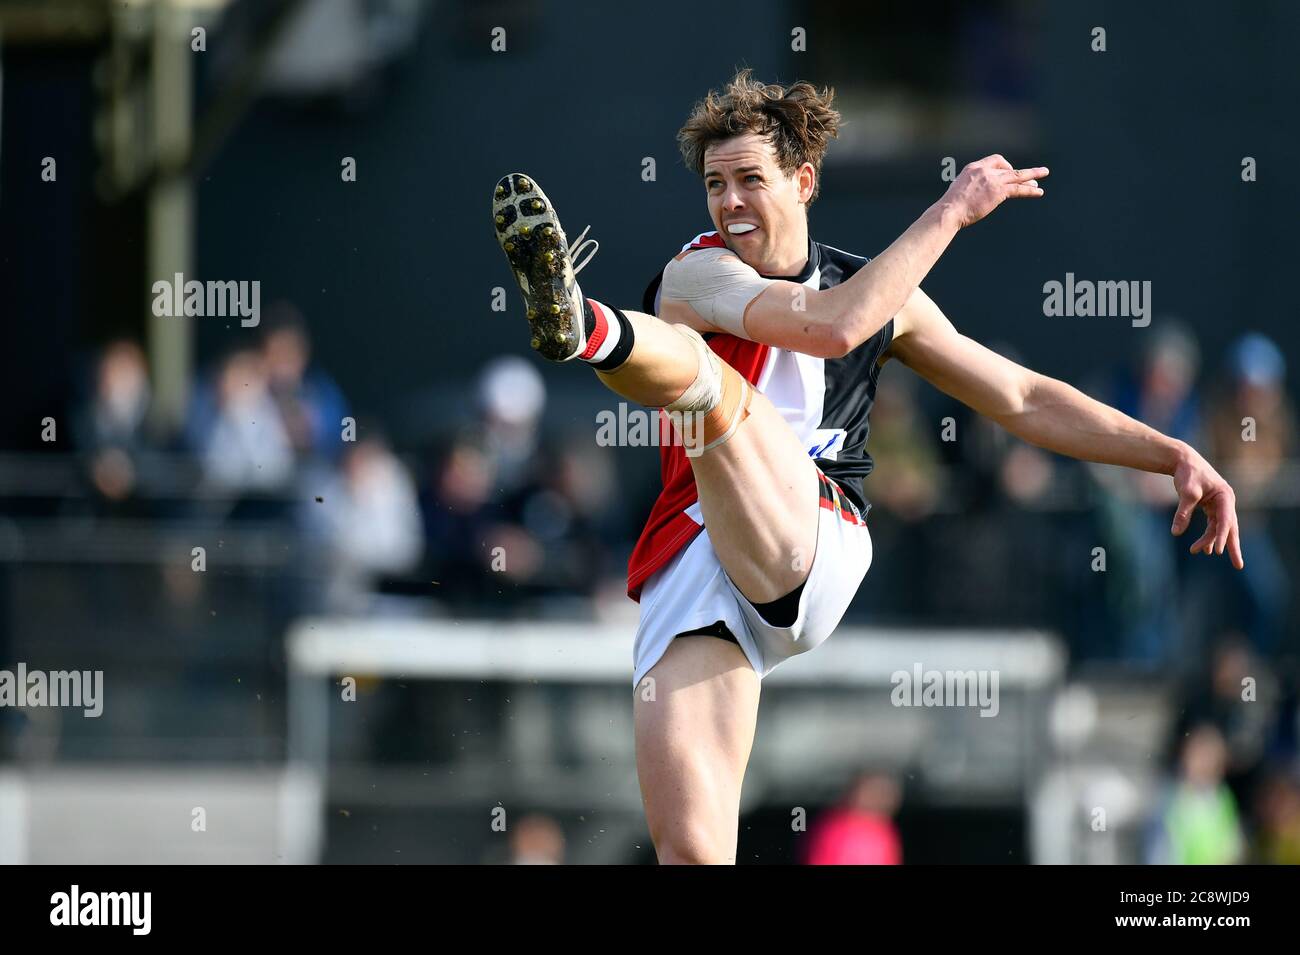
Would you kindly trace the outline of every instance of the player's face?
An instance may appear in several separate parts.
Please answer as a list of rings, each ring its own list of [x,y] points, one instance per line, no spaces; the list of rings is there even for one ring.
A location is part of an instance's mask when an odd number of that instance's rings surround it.
[[[768,140],[753,133],[745,133],[709,147],[705,152],[704,179],[711,219],[727,246],[746,263],[761,273],[771,275],[792,274],[800,269],[807,257],[807,226],[804,205],[812,191],[813,171],[810,163],[788,176],[778,166],[774,149]]]

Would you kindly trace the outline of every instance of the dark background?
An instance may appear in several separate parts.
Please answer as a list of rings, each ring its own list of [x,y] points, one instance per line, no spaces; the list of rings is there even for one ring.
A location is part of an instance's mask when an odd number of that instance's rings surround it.
[[[818,48],[834,39],[836,19],[847,10],[887,49],[893,25],[877,5],[753,2],[740,11],[664,3],[640,11],[598,3],[567,3],[536,17],[530,4],[448,3],[437,5],[414,54],[386,76],[383,99],[355,115],[259,102],[202,171],[197,188],[197,276],[261,278],[264,300],[286,296],[305,310],[318,354],[354,401],[412,440],[433,425],[418,395],[467,387],[472,369],[501,351],[528,352],[513,303],[505,314],[490,310],[492,288],[509,282],[487,220],[490,188],[502,172],[529,169],[548,189],[574,233],[589,222],[602,245],[583,287],[613,302],[636,304],[646,283],[682,243],[709,226],[701,183],[681,165],[673,138],[694,100],[745,64],[769,82],[803,78],[844,88],[880,69],[865,57],[854,61],[859,77],[819,66]],[[1051,166],[1046,200],[1005,208],[958,239],[924,285],[958,327],[981,341],[1010,341],[1032,368],[1073,381],[1134,356],[1148,332],[1121,319],[1044,318],[1042,284],[1072,271],[1078,278],[1151,280],[1156,316],[1178,315],[1195,329],[1209,372],[1229,339],[1245,327],[1266,331],[1290,354],[1296,350],[1291,211],[1300,206],[1294,109],[1300,90],[1294,59],[1300,9],[1290,3],[1036,4],[1017,14],[1028,49],[1015,88],[1032,107],[1038,143],[1023,156],[989,141],[1015,163]],[[88,346],[117,331],[143,327],[139,285],[123,280],[141,269],[138,232],[129,210],[98,207],[92,188],[90,48],[6,56],[0,251],[6,325],[3,374],[10,394],[3,435],[6,447],[36,446],[39,417],[66,399],[71,370]],[[864,255],[878,252],[941,194],[940,159],[954,154],[959,167],[979,155],[939,149],[895,163],[836,164],[833,143],[811,223],[816,239]],[[211,357],[243,330],[199,322],[199,358]],[[924,14],[924,24],[951,22],[987,5],[941,4]],[[599,384],[547,367],[552,380],[599,397]],[[492,54],[484,37],[496,23],[508,30],[508,53]],[[38,181],[44,155],[60,158],[59,187]],[[807,26],[809,53],[790,52],[790,25]],[[357,158],[358,182],[340,182],[341,157]],[[1107,28],[1107,52],[1090,51],[1090,29]],[[1258,160],[1258,181],[1240,179],[1245,155]],[[657,159],[657,182],[640,179],[645,156]],[[558,400],[553,415],[579,414]]]

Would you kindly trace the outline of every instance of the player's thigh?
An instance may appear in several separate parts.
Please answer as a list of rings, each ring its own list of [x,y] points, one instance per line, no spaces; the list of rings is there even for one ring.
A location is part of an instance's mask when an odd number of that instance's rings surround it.
[[[694,471],[704,523],[708,528],[720,561],[742,594],[754,602],[768,602],[786,595],[805,580],[816,550],[819,502],[819,479],[815,465],[794,432],[767,397],[755,391],[750,406],[750,413],[730,440],[690,460]]]
[[[760,688],[760,679],[736,644],[709,635],[675,638],[659,662],[648,672],[653,684],[643,681],[636,691],[634,709],[637,769],[650,832],[662,861],[734,862],[741,788],[754,737]]]

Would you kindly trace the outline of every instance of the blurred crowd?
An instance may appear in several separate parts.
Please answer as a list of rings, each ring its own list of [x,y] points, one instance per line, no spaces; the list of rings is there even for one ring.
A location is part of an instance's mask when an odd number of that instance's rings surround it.
[[[1168,533],[1175,497],[1168,477],[1070,461],[1034,448],[891,366],[873,411],[869,448],[878,465],[866,482],[876,552],[890,559],[876,561],[848,618],[1045,626],[1067,635],[1074,660],[1110,660],[1189,677],[1219,631],[1239,628],[1254,651],[1269,662],[1296,655],[1291,585],[1300,552],[1283,544],[1300,532],[1296,418],[1282,353],[1262,334],[1245,334],[1204,369],[1195,340],[1174,321],[1159,323],[1139,361],[1085,389],[1136,418],[1201,450],[1237,490],[1246,569],[1185,553],[1204,520],[1199,515],[1181,542]],[[113,340],[99,354],[74,431],[97,512],[117,516],[171,516],[151,482],[150,454],[165,451],[188,458],[200,473],[195,495],[221,518],[289,518],[314,551],[328,556],[332,583],[320,597],[335,611],[365,611],[375,587],[428,597],[461,612],[590,614],[595,602],[619,603],[627,555],[656,491],[653,480],[627,481],[628,453],[597,447],[593,427],[559,434],[544,425],[548,393],[535,364],[515,355],[495,359],[477,372],[469,413],[452,412],[436,443],[395,451],[375,421],[354,418],[338,383],[313,360],[307,323],[290,304],[270,308],[257,342],[226,353],[197,378],[182,431],[161,435],[151,414],[148,364],[139,344]]]
[[[930,571],[930,579],[962,580],[965,587],[934,587],[925,596],[956,618],[1007,622],[1007,614],[1051,626],[1070,637],[1075,659],[1116,660],[1164,672],[1206,652],[1210,635],[1232,625],[1243,628],[1252,646],[1268,659],[1296,652],[1289,586],[1300,552],[1278,544],[1290,541],[1292,513],[1300,498],[1295,409],[1287,391],[1285,360],[1275,344],[1260,334],[1248,334],[1233,343],[1222,360],[1202,371],[1197,344],[1178,324],[1164,322],[1134,366],[1084,386],[1091,395],[1198,449],[1232,483],[1237,495],[1246,568],[1234,573],[1225,558],[1190,557],[1185,551],[1205,526],[1199,512],[1181,541],[1169,534],[1176,498],[1169,477],[1076,462],[1036,449],[942,396],[920,396],[914,376],[886,372],[873,414],[869,448],[878,465],[866,483],[878,552],[892,557],[873,566],[867,581]],[[965,546],[935,546],[948,523]],[[1007,570],[1020,585],[1008,586]],[[1015,360],[1014,350],[997,349]]]
[[[1290,588],[1298,553],[1284,546],[1300,496],[1295,407],[1286,389],[1286,362],[1277,347],[1261,334],[1246,334],[1204,371],[1195,341],[1174,322],[1164,322],[1135,366],[1086,388],[1097,397],[1200,450],[1232,482],[1238,496],[1246,570],[1232,573],[1226,559],[1190,558],[1185,547],[1199,534],[1200,516],[1180,543],[1168,534],[1175,497],[1168,477],[1070,461],[1029,446],[896,369],[887,370],[873,414],[869,448],[878,465],[866,482],[877,552],[890,558],[876,562],[849,617],[1037,623],[1065,633],[1078,660],[1115,660],[1164,672],[1206,657],[1211,635],[1234,626],[1266,660],[1296,652]],[[558,434],[544,425],[548,393],[535,364],[514,355],[491,360],[475,377],[472,410],[459,422],[453,413],[435,443],[395,451],[377,421],[354,418],[336,380],[313,360],[307,324],[294,307],[280,302],[263,321],[259,341],[227,353],[197,376],[183,430],[160,434],[151,411],[146,354],[133,341],[111,341],[99,353],[74,430],[97,512],[117,516],[169,516],[151,485],[150,454],[184,455],[199,471],[198,498],[227,502],[226,519],[291,516],[304,538],[332,557],[337,577],[331,609],[364,609],[364,593],[386,577],[427,581],[413,591],[469,612],[487,602],[498,612],[586,613],[594,599],[618,600],[627,554],[655,493],[654,481],[624,482],[624,453],[597,447],[594,425]]]
[[[1239,336],[1216,361],[1204,362],[1196,341],[1177,321],[1165,320],[1130,367],[1086,384],[1087,393],[1198,449],[1228,480],[1237,494],[1245,568],[1235,572],[1224,557],[1192,557],[1185,551],[1205,527],[1202,513],[1180,540],[1169,533],[1177,497],[1167,476],[1070,461],[1029,446],[952,402],[925,404],[911,376],[884,377],[868,444],[879,469],[866,482],[877,555],[890,554],[890,561],[876,561],[865,586],[884,596],[915,575],[930,581],[961,580],[961,587],[930,586],[922,599],[965,621],[1043,625],[1066,636],[1074,671],[1142,674],[1171,691],[1177,705],[1161,796],[1142,839],[1145,861],[1183,863],[1300,862],[1300,644],[1291,582],[1297,578],[1300,488],[1295,406],[1288,392],[1286,359],[1273,341],[1255,332]]]
[[[201,515],[225,522],[280,522],[324,570],[323,585],[303,590],[298,612],[375,613],[384,594],[421,597],[460,613],[564,612],[584,615],[597,593],[622,594],[616,562],[630,549],[621,517],[614,509],[611,461],[593,442],[544,442],[540,424],[547,396],[539,371],[522,357],[503,357],[483,368],[476,381],[474,413],[435,446],[397,453],[376,421],[355,417],[336,380],[313,360],[309,328],[295,307],[280,302],[262,319],[258,341],[230,351],[197,376],[182,428],[164,431],[151,414],[149,367],[142,346],[130,340],[112,340],[99,351],[74,428],[90,501],[96,516],[163,519]],[[157,467],[159,461],[188,463],[194,471],[193,500],[177,508],[175,466]]]
[[[1239,863],[1300,864],[1300,777],[1297,773],[1297,702],[1295,688],[1276,668],[1270,667],[1240,631],[1228,631],[1216,641],[1205,666],[1182,689],[1180,710],[1172,728],[1167,771],[1160,799],[1151,814],[1144,837],[1145,862],[1179,864],[1232,864]]]

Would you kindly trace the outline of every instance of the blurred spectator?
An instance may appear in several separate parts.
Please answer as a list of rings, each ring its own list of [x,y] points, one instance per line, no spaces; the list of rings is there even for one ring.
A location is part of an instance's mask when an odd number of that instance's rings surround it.
[[[1009,449],[1003,460],[998,473],[1000,489],[1007,499],[1022,507],[1033,507],[1039,505],[1051,490],[1056,473],[1056,468],[1051,456],[1037,447],[1022,443],[1017,443]]]
[[[882,773],[868,772],[856,776],[839,805],[822,814],[810,827],[807,849],[803,860],[806,865],[898,865],[902,863],[901,839],[893,819],[901,802],[901,788],[892,776]]]
[[[551,817],[540,814],[529,814],[518,820],[511,829],[509,865],[559,865],[564,863],[565,840],[561,828]]]
[[[621,576],[623,569],[609,560],[607,538],[614,535],[611,527],[614,481],[610,457],[595,447],[572,446],[537,450],[531,459],[511,456],[520,485],[510,492],[499,477],[502,455],[493,456],[483,442],[466,435],[456,439],[437,468],[424,497],[431,575],[441,583],[439,594],[454,603],[467,604],[486,599],[499,608],[503,602],[534,597],[567,604],[577,598],[586,606],[607,575]]]
[[[1284,478],[1283,465],[1296,452],[1296,412],[1285,390],[1285,359],[1275,344],[1264,335],[1253,333],[1241,337],[1229,351],[1227,384],[1214,402],[1210,425],[1210,459],[1233,486],[1237,499],[1245,567],[1239,574],[1219,568],[1206,568],[1202,574],[1216,585],[1202,588],[1216,596],[1229,621],[1242,623],[1255,648],[1270,656],[1279,646],[1290,594],[1290,581],[1269,530],[1265,506]]]
[[[1229,631],[1213,647],[1208,666],[1191,689],[1184,711],[1184,726],[1192,726],[1207,723],[1214,725],[1223,736],[1227,755],[1225,777],[1239,803],[1244,805],[1249,802],[1252,787],[1259,772],[1272,736],[1277,715],[1278,684],[1267,664],[1254,654],[1242,634]]]
[[[1279,474],[1282,465],[1294,452],[1296,444],[1295,411],[1285,389],[1286,364],[1280,349],[1267,337],[1258,333],[1250,333],[1237,340],[1229,351],[1227,388],[1213,404],[1210,429],[1211,444],[1217,457],[1231,473],[1225,475],[1232,481],[1241,507],[1248,508],[1263,498]]]
[[[1278,771],[1267,778],[1257,792],[1255,802],[1255,816],[1257,823],[1252,861],[1265,864],[1300,865],[1300,784],[1293,773]]]
[[[494,497],[495,473],[491,460],[479,444],[465,436],[454,441],[431,470],[429,481],[421,499],[427,545],[427,570],[432,580],[438,581],[438,596],[454,604],[473,604],[489,596],[492,582],[486,577],[492,558],[487,546],[488,528],[500,514],[500,506]],[[512,548],[515,563],[526,569],[540,559],[540,555],[530,553],[526,547]]]
[[[879,442],[874,416],[868,448],[879,465],[864,485],[868,499],[882,505],[872,532],[878,553],[890,553],[890,561],[875,563],[863,586],[870,599],[855,602],[878,618],[883,607],[913,615],[920,607],[895,604],[900,595],[912,595],[914,580],[961,581],[961,585],[927,588],[924,610],[938,620],[975,624],[1004,622],[1010,614],[1031,612],[1043,589],[1034,574],[1050,575],[1059,586],[1060,574],[1039,552],[1058,553],[1061,549],[1050,525],[1021,511],[1041,507],[1048,496],[1059,491],[1059,467],[1048,454],[1021,441],[989,419],[938,393],[925,392],[925,407],[911,394],[919,380],[910,375],[889,378],[877,395],[884,400],[885,422]],[[899,452],[908,463],[900,486],[892,486],[895,457]],[[1008,567],[1022,566],[1016,589],[1006,587]],[[901,399],[907,408],[895,408],[889,395],[898,385],[907,387]],[[1015,349],[996,343],[992,349],[1016,361]],[[896,513],[904,524],[896,525],[889,518]]]
[[[519,596],[519,589],[544,572],[548,563],[559,556],[545,553],[537,532],[552,528],[550,499],[530,503],[550,476],[541,458],[540,418],[546,399],[545,387],[535,366],[518,356],[502,356],[487,363],[477,377],[475,424],[455,438],[440,460],[423,495],[430,575],[440,583],[440,596],[462,607],[487,600],[498,606]],[[525,527],[522,512],[527,509],[540,527]]]
[[[496,477],[496,487],[503,494],[512,493],[536,477],[540,418],[546,403],[545,385],[534,364],[518,356],[509,355],[493,359],[483,368],[478,381],[478,396],[483,445]]]
[[[116,340],[105,346],[97,363],[93,394],[78,416],[76,426],[76,444],[88,457],[89,478],[96,493],[106,502],[116,505],[134,494],[138,477],[138,454],[154,445],[148,430],[148,416],[151,396],[145,355],[137,344],[128,340]]]
[[[874,459],[885,464],[871,475],[868,495],[872,503],[890,511],[907,523],[918,521],[933,511],[940,492],[939,458],[935,448],[934,429],[923,422],[916,401],[916,378],[896,376],[890,380],[890,386],[879,390],[872,410],[869,449]]]
[[[1244,843],[1236,800],[1224,780],[1228,749],[1220,733],[1212,724],[1204,723],[1197,726],[1184,738],[1179,759],[1179,776],[1161,803],[1148,839],[1147,862],[1154,864],[1234,864],[1243,860]]]
[[[421,515],[414,481],[403,464],[391,453],[383,439],[371,433],[348,445],[338,474],[321,489],[311,507],[312,523],[325,538],[329,554],[330,580],[327,596],[330,609],[347,614],[367,610],[368,597],[381,576],[409,571],[420,561],[423,548]]]
[[[266,491],[287,487],[293,473],[293,455],[290,441],[270,392],[263,359],[256,351],[246,349],[232,352],[221,365],[214,383],[198,390],[193,399],[188,432],[203,469],[205,480],[218,489],[235,492]]]
[[[938,444],[938,452],[943,462],[954,471],[954,478],[961,484],[949,489],[949,496],[961,498],[968,508],[1003,511],[1009,501],[1017,507],[1038,504],[1049,492],[1056,476],[1056,463],[1050,455],[1022,441],[991,420],[963,404],[944,400],[936,423],[944,437]],[[1012,345],[1002,342],[989,344],[989,349],[1012,361],[1023,364],[1028,360]],[[953,420],[952,431],[946,431],[942,421],[950,416]],[[882,470],[890,464],[890,458],[881,456]],[[875,454],[874,422],[870,447]]]
[[[272,306],[264,322],[264,334],[261,351],[265,364],[269,393],[277,408],[294,451],[300,459],[319,456],[329,461],[336,461],[342,451],[342,420],[349,412],[339,387],[324,371],[311,365],[311,348],[306,325],[297,309],[288,303],[281,302]]]
[[[1097,514],[1107,554],[1107,572],[1101,579],[1110,630],[1115,633],[1118,653],[1128,663],[1160,668],[1171,660],[1192,660],[1191,639],[1180,639],[1178,560],[1180,543],[1168,532],[1177,498],[1170,476],[1095,464],[1088,469],[1101,491]],[[1194,387],[1199,368],[1199,348],[1181,323],[1166,319],[1154,332],[1137,368],[1124,370],[1113,384],[1109,400],[1118,410],[1176,439],[1197,446],[1200,423],[1199,403]]]
[[[595,446],[568,445],[543,455],[539,479],[524,487],[507,502],[506,513],[509,523],[492,528],[489,534],[494,540],[509,538],[518,546],[522,535],[529,551],[545,557],[507,572],[529,587],[532,593],[557,597],[578,594],[591,598],[601,581],[600,568],[608,568],[602,523],[612,505],[614,482],[610,457]]]
[[[1183,323],[1175,319],[1164,319],[1151,337],[1138,368],[1125,370],[1116,383],[1115,408],[1178,440],[1194,441],[1200,429],[1200,403],[1194,388],[1200,366],[1200,350],[1193,336]]]

